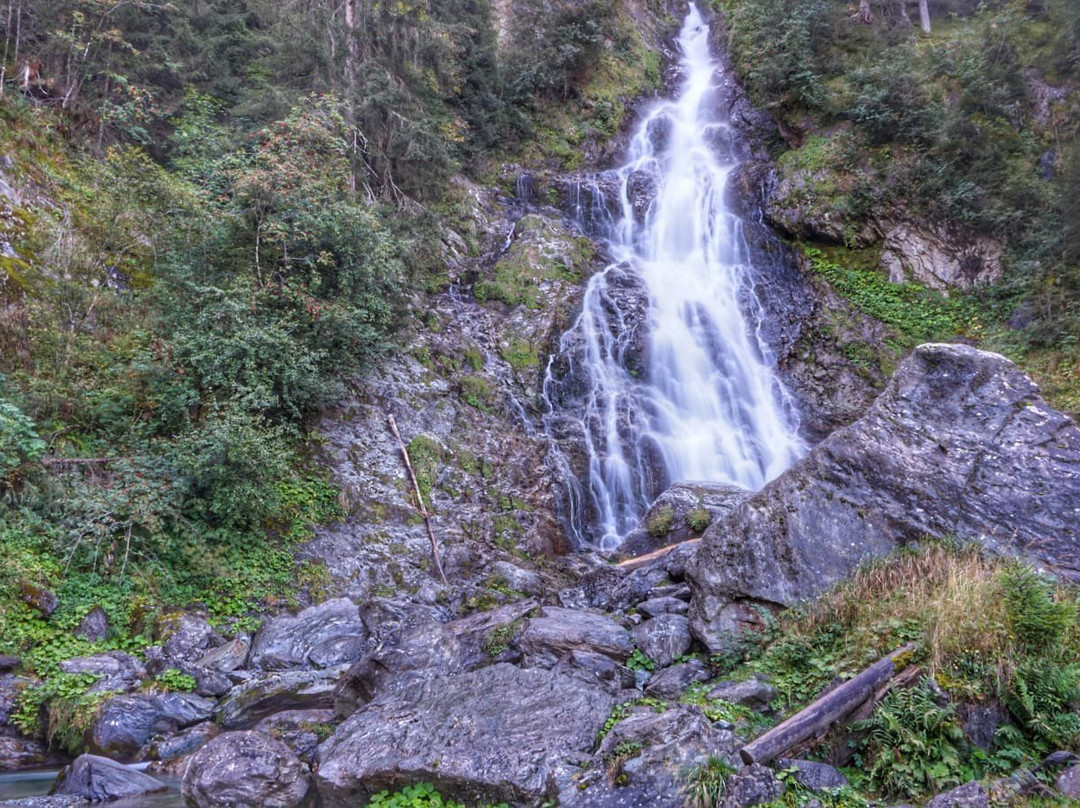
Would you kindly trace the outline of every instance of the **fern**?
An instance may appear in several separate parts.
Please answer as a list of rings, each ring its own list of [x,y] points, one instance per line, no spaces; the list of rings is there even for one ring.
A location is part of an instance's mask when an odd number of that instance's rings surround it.
[[[1041,750],[1073,747],[1080,736],[1080,716],[1069,708],[1080,696],[1080,663],[1058,664],[1050,660],[1036,658],[1023,661],[1013,670],[1002,695],[1003,702],[1018,725]]]
[[[962,783],[963,763],[960,752],[964,736],[956,720],[955,707],[937,703],[938,696],[925,680],[913,688],[893,690],[878,705],[869,719],[854,723],[853,729],[869,732],[862,744],[862,759],[871,762],[868,773],[874,785],[887,795],[913,798],[926,793]]]

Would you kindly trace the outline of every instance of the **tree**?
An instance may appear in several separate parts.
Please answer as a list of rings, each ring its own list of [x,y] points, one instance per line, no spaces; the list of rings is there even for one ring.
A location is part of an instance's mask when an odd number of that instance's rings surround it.
[[[920,23],[922,31],[926,34],[931,34],[931,23],[928,5],[928,0],[919,0]]]

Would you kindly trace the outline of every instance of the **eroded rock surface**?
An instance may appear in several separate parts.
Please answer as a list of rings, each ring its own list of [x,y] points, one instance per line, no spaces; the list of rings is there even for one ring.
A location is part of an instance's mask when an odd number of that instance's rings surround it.
[[[291,808],[303,804],[310,786],[310,774],[307,768],[283,742],[255,731],[226,732],[210,741],[195,754],[188,765],[182,781],[182,793],[188,803],[203,808],[237,808],[241,806],[264,806],[268,808]]]
[[[1048,407],[1035,384],[1004,357],[962,345],[921,345],[903,364],[864,418],[830,436],[791,469],[705,532],[690,574],[694,596],[690,613],[695,634],[713,648],[721,646],[725,634],[739,627],[746,604],[788,606],[821,593],[864,561],[926,537],[954,536],[977,541],[992,551],[1023,556],[1080,581],[1080,431],[1070,418]]]
[[[398,788],[402,782],[431,781],[444,796],[469,804],[507,803],[523,806],[538,806],[552,794],[555,781],[567,777],[566,766],[591,748],[615,700],[601,688],[548,671],[498,664],[478,671],[424,681],[414,688],[384,692],[347,720],[320,748],[316,784],[325,808],[355,805],[383,788]]]

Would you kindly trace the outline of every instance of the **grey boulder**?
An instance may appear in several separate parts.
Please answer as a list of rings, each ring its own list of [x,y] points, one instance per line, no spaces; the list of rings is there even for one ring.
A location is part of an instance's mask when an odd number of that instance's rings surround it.
[[[92,802],[105,802],[135,797],[166,790],[166,785],[154,778],[104,757],[84,753],[75,759],[71,764],[61,771],[51,793],[56,795],[80,797]]]
[[[238,685],[213,709],[214,720],[225,730],[251,729],[261,720],[272,714],[287,710],[304,709],[332,709],[334,702],[334,690],[337,679],[347,670],[345,665],[333,669],[286,671]]]
[[[358,608],[349,598],[338,598],[307,608],[295,615],[283,615],[265,620],[254,637],[248,663],[253,667],[268,670],[278,670],[313,666],[325,668],[356,660],[364,653],[367,634]]]
[[[691,649],[692,639],[688,618],[677,614],[662,614],[635,627],[631,632],[631,638],[638,648],[661,669],[674,663],[677,658],[686,654]]]
[[[572,651],[587,651],[604,655],[620,661],[627,660],[633,651],[629,633],[611,619],[598,614],[555,607],[545,607],[541,612],[541,616],[530,620],[518,642],[530,665],[551,668],[559,657]]]
[[[649,679],[645,689],[646,695],[667,699],[676,699],[691,685],[707,681],[710,677],[710,672],[707,665],[699,659],[693,659],[687,662],[671,666],[655,673]]]
[[[187,802],[200,808],[294,808],[305,803],[310,786],[310,774],[307,768],[283,742],[254,731],[223,732],[196,752],[188,764],[182,780],[182,794]]]
[[[408,689],[387,689],[345,721],[319,749],[316,783],[324,808],[355,806],[383,788],[397,789],[408,783],[432,782],[444,796],[470,805],[504,802],[519,806],[538,806],[552,794],[552,786],[572,760],[580,760],[593,744],[615,701],[601,688],[545,670],[521,669],[505,664],[448,677],[427,679]]]
[[[1004,357],[960,345],[929,344],[918,347],[903,363],[864,417],[828,437],[799,462],[706,531],[688,574],[694,593],[690,614],[695,634],[713,650],[721,650],[725,637],[740,627],[738,610],[746,605],[787,606],[814,597],[850,573],[857,565],[927,536],[951,536],[977,541],[992,551],[1023,556],[1080,581],[1080,430],[1069,417],[1048,407],[1035,384]]]
[[[638,527],[626,537],[618,549],[621,556],[630,557],[643,555],[666,546],[699,537],[712,522],[721,519],[750,496],[750,492],[737,486],[715,483],[681,482],[673,485],[660,494],[644,515]]]
[[[214,702],[192,694],[168,693],[161,695],[135,695],[118,697],[106,702],[89,731],[88,747],[93,751],[116,758],[127,759],[133,758],[145,744],[158,735],[167,735],[210,718]]]
[[[722,808],[746,808],[778,799],[786,789],[772,770],[759,764],[753,764],[742,768],[727,778]]]
[[[783,758],[778,760],[775,765],[778,770],[791,770],[796,781],[803,786],[814,791],[844,787],[849,785],[848,779],[836,768],[826,763],[804,760]]]

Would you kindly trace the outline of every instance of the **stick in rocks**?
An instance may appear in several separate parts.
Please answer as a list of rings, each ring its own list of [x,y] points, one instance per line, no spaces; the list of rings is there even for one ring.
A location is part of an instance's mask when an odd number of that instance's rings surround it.
[[[900,670],[906,667],[906,656],[914,650],[914,644],[907,644],[886,656],[853,678],[831,691],[776,727],[745,746],[739,753],[745,764],[759,763],[764,764],[783,754],[792,747],[822,732],[851,713]]]
[[[414,471],[407,448],[401,436],[392,413],[388,415],[388,420],[391,431],[397,440],[403,456],[404,462],[411,479],[421,514],[425,523],[431,545],[433,557],[436,569],[443,584],[449,586],[448,581],[444,572],[435,536],[432,527],[430,514],[425,507],[417,477]]]

